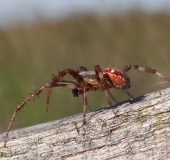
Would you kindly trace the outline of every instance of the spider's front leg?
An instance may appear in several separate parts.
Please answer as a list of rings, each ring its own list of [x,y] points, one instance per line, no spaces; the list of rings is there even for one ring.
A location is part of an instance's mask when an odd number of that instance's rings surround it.
[[[138,65],[129,65],[125,67],[124,67],[122,71],[124,73],[125,73],[130,70],[133,69],[135,69],[139,71],[147,72],[153,74],[154,74],[159,77],[163,79],[165,81],[170,81],[170,79],[164,76],[159,72],[157,70],[145,67],[142,67]]]
[[[102,71],[99,65],[96,65],[95,68],[96,75],[98,82],[99,83],[101,87],[101,91],[103,91],[105,95],[110,106],[111,108],[112,106],[112,105],[109,94],[109,90],[105,87],[107,86],[105,79],[104,79]],[[113,108],[113,112],[116,116],[116,113]]]

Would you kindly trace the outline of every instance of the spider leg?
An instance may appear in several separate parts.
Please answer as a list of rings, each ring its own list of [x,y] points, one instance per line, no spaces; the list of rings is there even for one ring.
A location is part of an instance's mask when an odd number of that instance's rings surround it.
[[[111,108],[112,104],[110,98],[108,89],[106,87],[106,82],[104,78],[103,79],[103,74],[101,69],[99,65],[96,65],[95,68],[95,70],[97,78],[98,81],[101,86],[101,89],[104,93]],[[112,110],[114,114],[115,116],[116,114],[116,113],[113,108]]]
[[[48,92],[46,102],[47,106],[46,107],[46,112],[48,112],[49,105],[50,101],[50,97],[52,90],[52,88],[51,88],[47,90],[49,91]]]
[[[86,117],[87,101],[87,94],[86,89],[87,88],[83,87],[83,90],[81,86],[76,83],[67,81],[60,81],[54,86],[57,87],[62,87],[66,86],[74,89],[72,89],[73,96],[78,97],[80,93],[81,95],[82,93],[83,101],[83,123],[85,126],[86,122]],[[92,85],[87,83],[86,86],[87,87],[93,90],[93,86]]]
[[[85,126],[86,122],[86,115],[87,101],[87,91],[86,93],[84,88],[83,90],[83,95],[82,93],[83,97],[83,123]]]
[[[60,81],[52,87],[57,87],[55,88],[60,87],[65,87],[72,88],[72,93],[73,91],[73,90],[77,90],[78,91],[80,87],[77,83],[63,80],[61,81]],[[49,105],[50,95],[52,91],[52,88],[49,88],[48,91],[46,103],[47,103],[46,110],[47,113],[48,111]]]
[[[97,65],[93,68],[95,68],[95,71],[98,82],[100,84],[101,88],[101,90],[104,90],[106,88],[105,85],[104,77],[103,76],[102,71],[99,65]]]
[[[52,87],[66,87],[75,89],[79,88],[79,85],[74,82],[72,82],[61,80],[63,81],[60,81]],[[46,103],[47,104],[46,108],[46,112],[48,112],[49,105],[51,92],[52,92],[52,88],[49,88],[48,91]]]
[[[79,75],[79,73],[74,70],[70,69],[67,69],[62,71],[58,74],[60,75],[55,76],[52,80],[51,85],[53,88],[55,85],[60,83],[60,79],[66,75],[66,74],[70,74],[77,82],[78,84],[78,88],[74,90],[73,88],[73,96],[78,96],[76,95],[82,94],[83,96],[83,123],[86,124],[86,115],[87,101],[87,97],[86,88],[93,90],[94,90],[94,86],[92,84],[88,83],[86,83],[81,75]],[[83,67],[81,68],[85,69],[87,68]],[[79,92],[76,91],[79,90]],[[75,94],[74,92],[75,90]]]
[[[57,88],[57,87],[61,87],[74,88],[78,88],[81,86],[77,84],[77,83],[69,81],[63,80],[61,81],[60,81],[56,84],[53,86]]]
[[[32,94],[25,99],[24,100],[15,110],[10,121],[8,128],[6,132],[6,134],[4,142],[4,147],[6,147],[6,145],[8,137],[9,132],[12,126],[12,124],[14,121],[14,119],[18,111],[19,111],[32,99],[36,96],[38,96],[44,89],[49,88],[50,88],[50,83],[46,83],[45,85],[40,88]]]
[[[103,90],[104,93],[110,106],[112,106],[112,105],[109,94],[108,90]]]
[[[37,96],[45,89],[49,89],[51,90],[52,88],[60,85],[61,86],[65,84],[58,84],[58,85],[56,84],[60,82],[59,81],[67,74],[70,74],[77,82],[80,86],[85,86],[85,84],[84,79],[74,70],[70,69],[66,69],[62,71],[57,74],[59,75],[53,77],[51,82],[49,82],[47,83],[36,91],[25,99],[24,100],[15,110],[10,121],[8,128],[6,132],[6,134],[4,142],[4,147],[6,147],[7,139],[8,139],[8,135],[14,121],[14,119],[18,111],[19,111],[32,99],[36,96]],[[49,91],[47,97],[47,103],[49,103],[49,102],[51,91]],[[48,110],[48,107],[45,109]],[[70,83],[69,85],[71,85]]]
[[[124,73],[125,73],[131,69],[136,69],[136,70],[150,73],[154,74],[161,78],[165,81],[170,81],[170,79],[162,75],[161,73],[154,69],[142,67],[138,65],[130,65],[125,67],[124,67],[122,71]]]
[[[112,105],[109,97],[108,88],[107,90],[105,86],[107,85],[105,85],[106,83],[103,77],[102,71],[99,65],[96,65],[95,68],[96,76],[99,84],[100,84],[102,92],[103,90],[105,94],[105,95],[108,100],[109,104]]]
[[[70,69],[66,69],[60,72],[59,73],[59,74],[53,77],[51,82],[50,83],[51,87],[52,87],[56,84],[67,74],[71,75],[77,82],[80,86],[84,86],[85,84],[85,82],[83,78],[82,79],[82,75],[81,77],[78,72],[74,70]]]
[[[131,99],[132,100],[135,98],[129,93],[131,92],[128,92],[125,88],[124,91]]]
[[[109,89],[108,91],[109,95],[114,102],[117,103],[119,102],[115,99],[115,98],[111,93]]]

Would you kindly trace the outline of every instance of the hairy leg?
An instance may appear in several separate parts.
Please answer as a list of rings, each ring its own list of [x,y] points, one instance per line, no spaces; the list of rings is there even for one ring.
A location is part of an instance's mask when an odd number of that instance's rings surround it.
[[[122,71],[123,72],[125,73],[131,69],[136,69],[136,70],[150,73],[154,74],[161,78],[165,81],[170,81],[170,79],[162,75],[161,73],[154,69],[142,67],[138,65],[129,65],[125,67],[124,67]]]
[[[87,102],[87,92],[85,92],[85,89],[82,95],[83,95],[83,123],[85,126],[86,122],[86,116]]]
[[[106,87],[106,83],[103,77],[102,71],[99,65],[96,65],[95,68],[95,70],[97,78],[98,81],[101,86],[101,89],[104,93],[107,99],[108,103],[110,106],[111,108],[112,106],[112,105],[109,94],[109,90],[107,89],[106,89],[105,85]],[[114,109],[112,109],[112,110],[114,114],[115,116],[116,114],[116,113]]]
[[[14,119],[18,111],[19,111],[32,99],[36,96],[38,96],[43,90],[48,89],[49,89],[49,91],[47,97],[47,104],[49,104],[49,102],[51,91],[53,87],[64,86],[76,86],[76,83],[71,83],[63,84],[65,83],[60,80],[67,74],[70,74],[77,82],[78,83],[77,86],[84,86],[85,84],[84,79],[74,70],[70,69],[66,69],[60,72],[59,73],[59,74],[53,77],[51,82],[46,83],[45,85],[41,87],[36,91],[29,96],[25,99],[24,100],[15,110],[10,121],[8,128],[6,132],[6,134],[4,142],[4,147],[6,147],[7,139],[8,139],[8,135],[14,121]],[[48,106],[47,105],[46,111],[48,110]]]

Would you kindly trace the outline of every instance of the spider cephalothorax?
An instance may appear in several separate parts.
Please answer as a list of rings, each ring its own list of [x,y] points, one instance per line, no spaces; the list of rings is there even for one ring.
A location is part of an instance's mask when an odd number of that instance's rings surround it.
[[[99,65],[94,66],[94,71],[88,71],[85,67],[81,66],[76,70],[71,69],[67,69],[60,71],[57,75],[52,78],[52,80],[41,87],[32,94],[25,99],[24,100],[15,110],[13,114],[9,125],[7,130],[5,139],[4,144],[4,146],[6,146],[8,135],[17,112],[23,108],[28,102],[36,96],[38,96],[42,91],[46,89],[48,90],[47,101],[47,106],[46,111],[48,111],[48,108],[50,96],[52,89],[56,87],[68,87],[72,89],[73,96],[77,97],[82,94],[83,100],[83,122],[85,125],[86,121],[86,116],[87,96],[87,92],[91,91],[95,91],[99,90],[103,91],[105,95],[110,106],[112,106],[109,95],[109,92],[108,92],[110,88],[121,89],[128,89],[130,86],[130,80],[126,74],[126,72],[130,70],[130,69],[134,69],[154,74],[160,77],[164,80],[166,81],[170,81],[170,79],[167,78],[155,70],[148,68],[141,67],[137,65],[130,65],[125,67],[121,70],[119,70],[115,68],[109,68],[101,69]],[[63,80],[63,77],[68,74],[70,75],[76,80],[74,81],[69,81]],[[115,114],[114,110],[113,111]]]

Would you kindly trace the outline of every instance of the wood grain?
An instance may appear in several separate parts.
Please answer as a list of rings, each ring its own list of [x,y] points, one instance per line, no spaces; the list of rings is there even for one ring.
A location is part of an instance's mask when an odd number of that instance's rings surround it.
[[[130,160],[166,160],[170,159],[170,88],[167,89],[148,94],[137,98],[132,101],[128,101],[120,103],[114,106],[117,111],[117,116],[114,115],[112,110],[109,106],[98,110],[87,113],[87,125],[82,125],[82,114],[77,115],[60,120],[55,121],[30,127],[16,130],[10,132],[10,139],[7,144],[7,148],[3,148],[3,142],[4,134],[0,134],[0,160],[18,159],[41,160],[47,160],[45,159],[54,160],[58,159],[67,160],[79,160],[77,159],[86,160]]]

